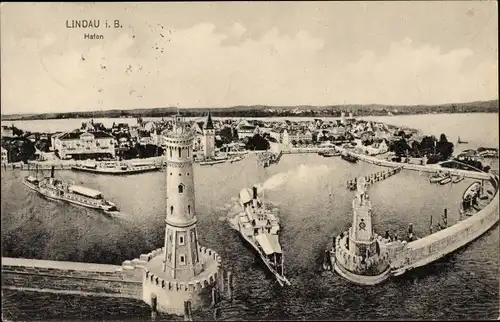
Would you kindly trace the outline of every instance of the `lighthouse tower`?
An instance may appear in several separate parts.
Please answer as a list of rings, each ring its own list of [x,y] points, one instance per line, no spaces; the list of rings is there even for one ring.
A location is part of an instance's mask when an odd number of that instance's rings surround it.
[[[215,130],[213,124],[213,123],[210,112],[208,114],[207,121],[204,127],[203,132],[203,136],[204,142],[203,146],[204,156],[207,159],[213,158],[215,155]]]
[[[164,247],[143,257],[146,262],[144,266],[143,293],[143,300],[151,305],[157,311],[183,315],[185,302],[190,300],[192,308],[203,305],[204,301],[201,297],[202,289],[214,287],[221,265],[221,258],[215,251],[199,246],[198,239],[197,220],[195,208],[195,195],[192,156],[193,141],[195,134],[189,125],[185,123],[182,117],[178,114],[173,117],[172,128],[162,132],[166,146],[165,155],[167,166],[165,172],[166,181],[165,220],[165,234]]]
[[[336,237],[335,242],[335,254],[334,267],[336,272],[345,278],[356,283],[371,285],[379,283],[389,277],[389,261],[387,250],[381,247],[380,240],[382,238],[374,234],[372,227],[372,206],[367,193],[367,184],[364,176],[357,179],[357,189],[356,196],[352,202],[353,214],[352,225],[348,231]]]
[[[166,149],[167,170],[165,174],[166,178],[166,218],[165,241],[165,251],[163,263],[163,271],[173,279],[179,278],[183,279],[190,278],[200,273],[202,268],[198,253],[195,206],[195,197],[192,160],[192,144],[194,137],[194,132],[183,121],[180,115],[175,115],[173,121],[173,129],[165,139]]]
[[[366,190],[367,184],[363,176],[357,183],[357,188],[356,197],[353,201],[353,219],[352,226],[350,230],[349,249],[356,255],[363,257],[368,257],[376,252],[376,241],[373,234],[372,223],[372,205]]]

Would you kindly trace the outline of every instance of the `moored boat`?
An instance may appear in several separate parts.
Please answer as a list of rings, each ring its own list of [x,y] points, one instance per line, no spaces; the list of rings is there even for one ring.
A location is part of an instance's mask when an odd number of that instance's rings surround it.
[[[336,150],[332,149],[333,150],[324,151],[321,155],[324,157],[330,157],[339,156],[340,154],[341,153]]]
[[[225,163],[226,161],[226,159],[221,159],[223,160],[212,160],[202,161],[200,162],[200,166],[208,166],[208,165],[212,166],[216,164]]]
[[[103,198],[103,194],[99,191],[82,186],[76,185],[54,178],[54,167],[52,167],[50,177],[46,177],[39,179],[30,175],[24,178],[23,182],[26,186],[42,195],[45,198],[56,201],[64,201],[76,205],[85,207],[104,211],[106,213],[118,212],[118,209],[115,204]]]
[[[278,218],[269,210],[265,206],[258,197],[257,188],[253,186],[253,190],[248,189],[244,189],[240,192],[239,201],[242,211],[237,215],[233,224],[233,228],[239,231],[240,235],[253,247],[269,270],[275,277],[278,282],[282,287],[285,284],[290,285],[290,283],[284,274],[284,255],[279,240],[279,233],[280,227]]]
[[[80,171],[101,174],[117,175],[136,174],[147,172],[158,171],[162,169],[162,166],[151,163],[131,163],[131,164],[116,162],[107,162],[103,163],[86,163],[79,165],[73,166],[70,168],[74,171]]]
[[[454,178],[453,176],[452,183],[458,183],[464,180],[464,177],[462,176],[455,176]]]
[[[229,161],[231,163],[242,161],[245,158],[241,156],[237,156],[233,158],[230,158]]]
[[[357,163],[358,159],[357,157],[352,155],[348,153],[345,153],[341,154],[341,156],[342,159],[347,161],[351,163]]]
[[[485,149],[481,151],[478,150],[479,157],[480,156],[484,158],[498,158],[499,154],[498,155],[498,150],[494,149]]]
[[[441,185],[444,185],[451,182],[452,180],[451,176],[447,176],[445,177],[439,181],[440,186]]]
[[[437,173],[434,175],[429,179],[430,183],[435,183],[442,182],[440,181],[447,177],[448,176],[444,173]]]

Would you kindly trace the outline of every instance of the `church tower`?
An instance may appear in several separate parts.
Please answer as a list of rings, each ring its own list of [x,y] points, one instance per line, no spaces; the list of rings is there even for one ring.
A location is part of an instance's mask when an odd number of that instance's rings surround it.
[[[165,137],[167,166],[165,174],[166,178],[166,214],[165,249],[163,271],[175,279],[184,279],[192,277],[200,273],[203,268],[198,255],[195,203],[195,197],[192,160],[192,148],[194,133],[184,122],[180,115],[175,115],[173,121],[173,128]]]
[[[213,158],[215,155],[215,130],[213,124],[213,123],[210,112],[208,114],[207,121],[204,127],[203,131],[203,135],[204,143],[203,141],[204,156],[206,159]]]

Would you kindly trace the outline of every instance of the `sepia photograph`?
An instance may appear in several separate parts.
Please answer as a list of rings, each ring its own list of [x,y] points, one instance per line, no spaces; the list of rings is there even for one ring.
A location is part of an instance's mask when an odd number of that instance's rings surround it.
[[[498,3],[494,1],[177,1],[169,2],[4,2],[0,3],[1,105],[1,321],[232,321],[247,320],[266,321],[500,320],[500,303]]]

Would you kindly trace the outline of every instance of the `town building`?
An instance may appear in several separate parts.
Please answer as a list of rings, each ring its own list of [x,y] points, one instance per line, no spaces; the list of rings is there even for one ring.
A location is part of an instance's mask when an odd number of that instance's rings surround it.
[[[148,131],[144,130],[140,129],[142,130],[138,130],[137,137],[137,142],[141,145],[145,146],[154,144],[155,138],[154,140],[153,134]]]
[[[371,156],[382,154],[388,152],[389,148],[388,149],[387,141],[384,139],[379,142],[375,142],[371,144],[366,146],[362,145],[359,145],[356,149],[363,153],[364,153]]]
[[[220,272],[221,259],[217,253],[204,247],[200,247],[195,206],[195,197],[192,149],[195,134],[193,129],[186,124],[180,115],[175,115],[172,130],[167,130],[163,132],[166,149],[165,153],[167,164],[165,172],[166,180],[166,217],[164,249],[144,265],[143,300],[160,312],[183,314],[185,302],[191,301],[193,309],[203,305],[202,290],[213,287]]]
[[[14,126],[2,126],[2,132],[1,136],[4,137],[14,137]]]
[[[129,129],[129,124],[127,123],[121,123],[115,124],[114,122],[111,129],[111,133],[116,136],[116,135],[123,134],[121,135],[126,135],[130,134]]]
[[[55,136],[54,141],[54,153],[61,159],[87,159],[110,158],[115,158],[115,138],[111,135],[107,133],[98,131],[99,132],[83,132],[76,130],[78,131],[68,132]]]
[[[1,150],[1,163],[2,165],[7,164],[9,163],[8,156],[8,150],[2,147]]]
[[[276,128],[278,129],[272,129],[269,133],[270,137],[276,140],[276,142],[277,142],[281,143],[282,141],[284,129]]]
[[[256,128],[257,127],[251,124],[246,120],[241,120],[243,121],[239,122],[236,128],[237,129],[238,137],[240,140],[248,137],[253,137],[256,133],[255,134]]]
[[[56,132],[52,134],[50,134],[50,143],[49,151],[52,151],[52,153],[55,149],[55,144],[57,137],[62,135],[66,133],[64,132]]]
[[[297,130],[296,131],[292,131],[288,132],[288,136],[289,142],[297,144],[308,144],[312,143],[312,132],[308,130],[305,131]]]
[[[283,147],[288,148],[286,147],[290,147],[290,145],[291,141],[287,130],[285,129],[284,128],[282,135],[282,139],[281,144],[282,142]]]

